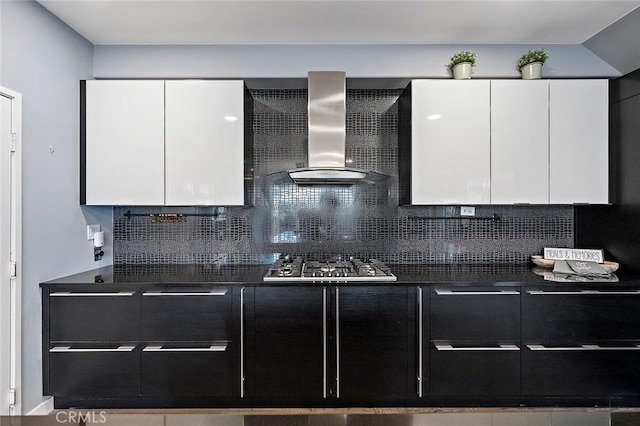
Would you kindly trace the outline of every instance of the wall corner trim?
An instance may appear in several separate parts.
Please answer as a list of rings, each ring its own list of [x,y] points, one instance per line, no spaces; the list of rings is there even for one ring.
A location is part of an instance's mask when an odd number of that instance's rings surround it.
[[[38,415],[47,415],[51,413],[54,409],[54,404],[53,397],[49,397],[33,409],[26,414],[27,416]]]

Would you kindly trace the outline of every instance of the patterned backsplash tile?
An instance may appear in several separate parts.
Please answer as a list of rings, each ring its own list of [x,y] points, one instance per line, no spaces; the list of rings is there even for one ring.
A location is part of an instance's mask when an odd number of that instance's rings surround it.
[[[277,172],[306,165],[307,121],[307,90],[260,89],[251,91],[254,101],[254,158],[255,172],[254,203],[253,207],[114,207],[114,264],[241,263],[269,263],[280,253],[323,259],[339,256],[374,257],[388,263],[526,263],[531,254],[537,254],[546,246],[573,247],[573,210],[571,206],[476,206],[476,216],[488,220],[454,219],[439,218],[459,216],[459,206],[398,206],[399,192],[397,175],[398,111],[396,103],[400,90],[347,90],[346,156],[349,166],[391,175],[389,180],[376,185],[334,186],[297,186],[277,178]],[[176,223],[152,222],[148,216],[123,216],[129,211],[135,214],[172,213],[205,215],[187,217]],[[500,220],[490,220],[495,214]]]

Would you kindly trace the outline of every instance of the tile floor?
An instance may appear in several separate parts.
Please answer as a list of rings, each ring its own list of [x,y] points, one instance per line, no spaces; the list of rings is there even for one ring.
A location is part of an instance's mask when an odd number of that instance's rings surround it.
[[[192,413],[184,414],[173,412],[166,414],[155,412],[139,413],[103,411],[96,410],[75,412],[69,411],[58,411],[46,416],[0,417],[0,426],[32,426],[69,425],[144,426],[521,426],[640,426],[640,411],[631,411],[611,412],[602,410],[577,412],[568,410],[501,412],[470,412],[398,414],[293,414],[289,415],[271,414],[267,415],[245,414],[224,414]]]

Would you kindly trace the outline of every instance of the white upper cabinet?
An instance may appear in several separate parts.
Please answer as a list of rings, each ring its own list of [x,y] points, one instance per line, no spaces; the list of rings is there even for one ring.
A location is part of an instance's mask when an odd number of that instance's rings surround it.
[[[166,161],[165,165],[166,177],[166,205],[244,205],[244,85],[242,81],[214,81],[184,80],[182,81],[166,81],[166,130],[165,137]]]
[[[86,129],[83,143],[85,147],[84,177],[84,203],[91,205],[162,205],[164,201],[164,81],[136,81],[119,80],[115,81],[86,81]]]
[[[411,154],[411,203],[439,205],[454,204],[485,204],[490,202],[490,82],[486,80],[413,80],[411,92],[411,121],[412,131]]]
[[[583,203],[602,204],[608,202],[608,80],[415,80],[399,100],[400,127],[399,144],[400,183],[409,186],[408,191],[401,195],[401,202],[413,204],[566,204]]]
[[[492,80],[491,85],[491,204],[531,203],[536,204],[547,204],[549,200],[549,101],[548,93],[549,80]]]
[[[550,202],[556,204],[584,203],[603,204],[608,203],[608,80],[550,80]]]
[[[80,202],[90,205],[169,205],[174,206],[215,205],[222,206],[243,205],[245,201],[245,85],[241,80],[210,81],[190,80],[173,81],[123,80],[86,81],[85,110],[86,127],[82,143],[85,148],[84,186]]]

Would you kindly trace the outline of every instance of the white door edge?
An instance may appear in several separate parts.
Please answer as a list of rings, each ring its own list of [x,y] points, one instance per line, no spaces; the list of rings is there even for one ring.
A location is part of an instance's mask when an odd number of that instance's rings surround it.
[[[22,266],[22,152],[22,95],[16,92],[0,86],[0,96],[11,99],[11,132],[15,135],[13,144],[15,148],[11,154],[11,193],[7,200],[11,203],[10,214],[10,249],[9,258],[4,261],[16,263],[16,275],[9,279],[10,321],[10,342],[5,342],[0,342],[0,347],[7,348],[8,343],[9,375],[9,387],[6,391],[13,390],[14,397],[9,402],[8,415],[22,415],[21,358],[21,288]],[[5,390],[0,390],[4,394]]]

